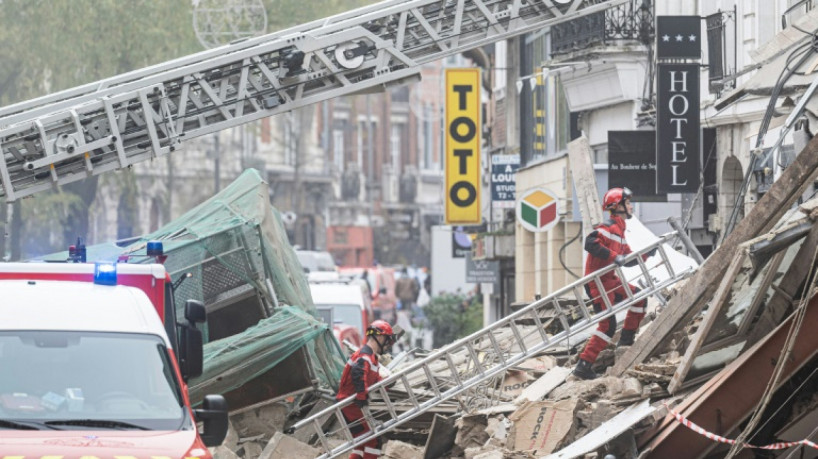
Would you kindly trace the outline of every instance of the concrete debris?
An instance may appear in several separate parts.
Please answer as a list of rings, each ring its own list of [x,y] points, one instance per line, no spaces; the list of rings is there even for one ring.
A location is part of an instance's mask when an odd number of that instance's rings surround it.
[[[457,420],[455,424],[458,430],[455,440],[455,446],[463,451],[475,447],[482,447],[488,441],[490,436],[486,431],[488,425],[487,416],[478,414],[476,415],[466,415]]]
[[[313,459],[321,454],[318,449],[297,440],[280,432],[276,432],[272,438],[267,444],[261,453],[258,459],[275,459],[279,458],[298,459]]]
[[[473,459],[504,459],[506,456],[502,451],[498,450],[489,451],[483,452],[474,456]]]
[[[619,373],[615,368],[629,353],[628,347],[618,351],[611,345],[599,354],[593,369],[601,376],[593,380],[577,380],[570,375],[584,340],[572,341],[572,347],[546,350],[480,382],[481,386],[461,393],[410,420],[403,426],[382,436],[382,457],[390,459],[495,459],[540,457],[551,454],[553,458],[574,457],[601,458],[610,453],[618,457],[632,457],[656,432],[677,422],[666,416],[665,400],[675,399],[674,406],[684,407],[684,395],[668,393],[668,387],[680,367],[692,357],[685,354],[695,334],[704,329],[701,316],[695,316],[666,335],[668,339],[655,345],[651,355]],[[272,403],[233,415],[228,435],[223,445],[212,450],[216,459],[286,458],[311,458],[321,454],[320,444],[309,429],[298,430],[292,438],[280,432],[305,416],[322,411],[333,402],[329,397],[306,398],[312,404],[298,407]],[[411,393],[419,404],[454,386],[454,381],[478,374],[474,364],[491,364],[494,346],[510,350],[520,339],[528,349],[541,342],[541,333],[530,322],[520,322],[512,329],[500,329],[492,342],[475,340],[472,354],[460,349],[429,365],[429,372],[415,369],[389,389],[393,409],[400,413],[413,409],[415,405],[407,401]],[[811,424],[818,409],[818,395],[797,397],[789,408],[789,425],[779,421],[778,427],[798,441],[802,426]],[[320,422],[330,448],[346,443],[335,419],[330,416]],[[645,337],[661,331],[659,317],[668,311],[659,311],[656,320],[643,325],[633,349],[637,349]],[[716,380],[717,368],[709,375],[698,373],[695,381],[685,381],[690,386]],[[374,393],[369,405],[383,411],[385,403]],[[733,325],[728,334],[744,333],[751,325]],[[676,285],[673,295],[685,295],[685,287]],[[818,201],[804,212],[818,212]],[[392,371],[399,371],[402,365],[413,365],[410,358]],[[760,308],[764,302],[745,300]],[[724,340],[723,348],[738,340]],[[778,273],[787,271],[782,264]]]
[[[389,440],[382,449],[382,458],[387,459],[423,459],[423,448],[400,441],[396,440]]]
[[[528,401],[538,401],[544,399],[550,392],[563,383],[571,371],[569,368],[561,367],[554,367],[549,370],[543,375],[524,389],[518,397],[514,400],[514,404],[519,406]]]
[[[264,448],[265,444],[252,441],[248,441],[240,445],[237,452],[242,457],[246,459],[259,457],[261,455]]]
[[[226,446],[220,446],[213,448],[209,448],[209,450],[214,459],[238,459],[239,456],[236,455],[231,448],[229,448]]]
[[[238,437],[243,438],[261,435],[266,439],[270,439],[276,432],[282,431],[288,416],[288,407],[282,403],[273,403],[273,404],[262,406],[231,416],[231,423],[237,433]]]
[[[234,427],[232,422],[228,421],[228,429],[227,434],[223,442],[223,445],[233,451],[234,451],[238,448],[239,435]]]
[[[557,365],[556,358],[545,355],[526,360],[517,367],[526,371],[535,376],[539,376],[546,373]]]

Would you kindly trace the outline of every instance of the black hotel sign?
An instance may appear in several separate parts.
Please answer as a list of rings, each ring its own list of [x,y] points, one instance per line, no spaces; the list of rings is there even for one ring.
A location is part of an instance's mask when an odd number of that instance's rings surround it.
[[[698,192],[700,178],[700,86],[699,64],[659,64],[657,76],[657,130],[656,153],[657,164],[656,189],[658,193]]]

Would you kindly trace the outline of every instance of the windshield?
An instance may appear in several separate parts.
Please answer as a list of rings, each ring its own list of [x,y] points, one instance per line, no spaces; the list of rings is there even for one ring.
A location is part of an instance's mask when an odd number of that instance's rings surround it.
[[[314,254],[318,271],[335,271],[336,267],[335,263],[330,253],[326,252],[315,252]]]
[[[113,428],[120,429],[179,430],[193,428],[182,400],[181,393],[166,347],[159,336],[121,333],[46,331],[0,331],[0,421],[26,422],[41,428],[65,430]],[[14,428],[7,422],[1,428]]]
[[[362,320],[361,308],[357,305],[351,304],[318,304],[317,307],[322,308],[332,308],[335,323],[340,323],[350,325],[361,331],[363,325]]]
[[[322,271],[336,271],[336,266],[330,252],[302,251],[296,251],[297,257],[302,267],[305,268],[311,272]]]
[[[317,262],[311,252],[300,251],[296,251],[296,255],[302,267],[310,271],[317,271]]]

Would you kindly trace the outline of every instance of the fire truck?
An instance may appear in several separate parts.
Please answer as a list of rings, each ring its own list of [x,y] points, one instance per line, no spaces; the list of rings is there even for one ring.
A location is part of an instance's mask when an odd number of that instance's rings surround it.
[[[205,395],[200,409],[192,409],[186,381],[203,373],[203,339],[197,325],[207,321],[203,303],[193,300],[186,301],[183,320],[177,320],[170,277],[162,264],[94,263],[33,263],[0,263],[0,396],[0,457],[187,457],[212,458],[206,447],[220,445],[227,432],[227,405],[222,395]],[[151,250],[161,259],[161,244],[154,243]]]

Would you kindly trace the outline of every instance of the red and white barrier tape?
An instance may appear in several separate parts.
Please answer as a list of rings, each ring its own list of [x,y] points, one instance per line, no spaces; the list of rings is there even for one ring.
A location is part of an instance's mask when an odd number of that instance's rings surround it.
[[[726,438],[707,431],[686,418],[672,409],[665,403],[668,410],[680,423],[697,433],[704,436],[710,440],[728,444],[736,444],[735,440]],[[743,447],[770,450],[775,450],[786,449],[794,446],[805,445],[818,450],[818,445],[811,441],[804,439],[804,440],[793,442],[781,442],[763,446],[756,446],[745,443]]]

